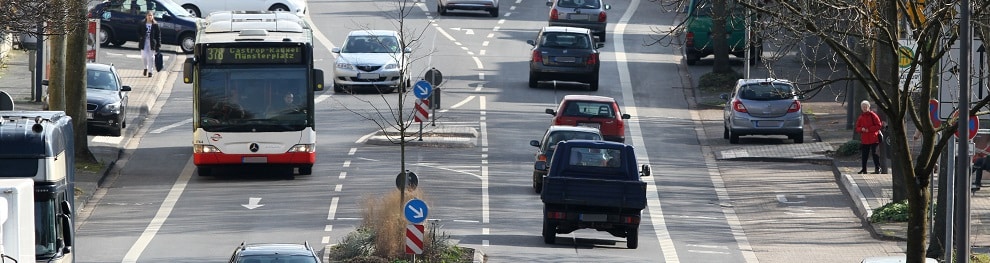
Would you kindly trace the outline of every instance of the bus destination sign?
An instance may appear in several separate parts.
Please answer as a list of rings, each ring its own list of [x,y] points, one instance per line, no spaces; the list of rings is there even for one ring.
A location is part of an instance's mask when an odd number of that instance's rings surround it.
[[[303,60],[302,48],[298,46],[293,47],[206,47],[205,64],[301,64]]]

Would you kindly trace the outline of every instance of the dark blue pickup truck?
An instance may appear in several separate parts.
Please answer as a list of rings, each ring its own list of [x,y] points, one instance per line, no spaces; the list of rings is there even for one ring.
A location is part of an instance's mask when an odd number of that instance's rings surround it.
[[[552,159],[548,173],[543,179],[541,198],[544,204],[543,228],[542,233],[546,244],[555,244],[556,234],[567,234],[579,229],[594,229],[608,232],[614,236],[627,238],[627,248],[634,249],[638,247],[638,230],[642,210],[647,206],[646,193],[646,183],[640,180],[640,176],[650,176],[650,165],[637,166],[634,150],[632,146],[616,142],[583,140],[569,140],[558,143]]]

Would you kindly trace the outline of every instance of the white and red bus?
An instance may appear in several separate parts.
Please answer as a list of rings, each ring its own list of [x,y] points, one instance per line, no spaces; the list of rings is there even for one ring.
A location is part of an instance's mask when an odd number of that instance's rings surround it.
[[[200,176],[209,176],[217,166],[250,166],[283,167],[291,169],[291,174],[312,174],[312,167],[316,160],[314,112],[314,91],[323,91],[323,70],[314,69],[312,35],[310,27],[304,20],[294,14],[282,12],[257,12],[230,11],[213,13],[199,24],[193,57],[186,59],[183,70],[183,82],[193,84],[193,157]]]

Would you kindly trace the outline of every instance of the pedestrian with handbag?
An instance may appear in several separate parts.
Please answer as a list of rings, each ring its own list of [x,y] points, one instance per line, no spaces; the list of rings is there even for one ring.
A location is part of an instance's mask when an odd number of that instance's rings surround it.
[[[857,173],[862,174],[867,174],[867,160],[872,156],[875,169],[874,174],[881,174],[881,169],[880,158],[876,151],[882,136],[881,132],[882,122],[877,114],[871,110],[870,101],[864,100],[860,103],[862,112],[855,124],[855,132],[860,134],[861,170]]]
[[[154,16],[154,11],[148,11],[144,21],[139,27],[139,39],[138,44],[141,51],[144,67],[144,76],[151,77],[156,70],[155,60],[161,45],[161,30]]]

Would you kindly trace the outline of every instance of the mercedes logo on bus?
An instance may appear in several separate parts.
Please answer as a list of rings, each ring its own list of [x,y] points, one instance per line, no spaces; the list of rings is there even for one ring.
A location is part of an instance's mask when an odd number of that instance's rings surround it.
[[[250,143],[249,150],[252,152],[257,152],[259,149],[259,145],[256,143],[252,143],[251,145]]]

